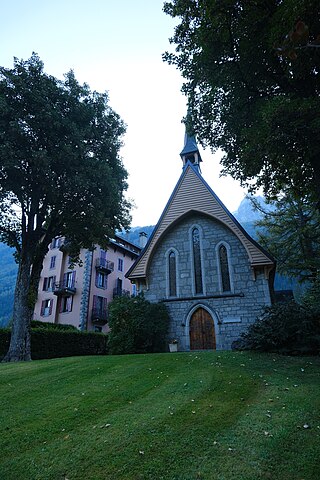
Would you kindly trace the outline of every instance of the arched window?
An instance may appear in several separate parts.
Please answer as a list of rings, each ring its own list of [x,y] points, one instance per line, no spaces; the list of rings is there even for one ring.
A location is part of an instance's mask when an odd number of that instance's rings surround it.
[[[200,242],[200,238],[199,229],[195,227],[192,231],[192,240],[193,258],[194,274],[195,294],[202,294],[203,292],[202,274],[201,257]]]
[[[225,292],[230,292],[231,290],[231,285],[229,267],[228,258],[228,254],[227,249],[225,245],[220,245],[218,252],[220,268],[221,282],[222,291]]]
[[[177,274],[177,268],[176,255],[174,251],[169,252],[168,261],[169,281],[169,296],[177,296],[177,280],[176,282]]]

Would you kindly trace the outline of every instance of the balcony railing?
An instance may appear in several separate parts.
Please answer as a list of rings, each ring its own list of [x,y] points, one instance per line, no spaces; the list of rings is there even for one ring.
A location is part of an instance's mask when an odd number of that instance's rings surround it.
[[[95,265],[96,269],[102,272],[109,274],[114,270],[114,262],[112,262],[102,258],[97,258],[96,261]]]
[[[107,323],[108,319],[108,309],[94,308],[93,307],[91,317],[92,323],[101,324],[103,325]]]
[[[113,294],[113,298],[123,296],[130,296],[130,291],[121,289],[116,287],[115,289],[114,287]]]
[[[58,282],[54,284],[53,291],[54,294],[58,296],[66,296],[73,295],[76,293],[76,289],[74,285],[75,284],[69,284],[65,282],[61,281],[63,282]]]

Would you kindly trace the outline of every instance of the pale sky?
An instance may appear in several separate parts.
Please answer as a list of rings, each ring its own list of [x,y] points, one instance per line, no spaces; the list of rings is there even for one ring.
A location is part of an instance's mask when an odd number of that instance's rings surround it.
[[[61,79],[72,68],[78,81],[88,83],[92,90],[109,92],[109,104],[121,117],[128,126],[121,155],[124,165],[129,174],[129,187],[127,196],[134,200],[136,207],[132,212],[132,227],[156,224],[182,171],[182,164],[179,154],[183,147],[184,137],[184,127],[180,122],[186,111],[186,100],[180,91],[182,79],[175,67],[163,63],[161,56],[164,51],[172,49],[168,40],[173,34],[175,21],[162,12],[163,0],[0,0],[1,14],[0,47],[0,65],[9,68],[13,67],[13,57],[28,59],[33,51],[39,54],[47,73]],[[229,177],[220,178],[219,154],[213,155],[209,150],[201,151],[203,162],[201,166],[203,177],[231,212],[236,210],[246,192]]]

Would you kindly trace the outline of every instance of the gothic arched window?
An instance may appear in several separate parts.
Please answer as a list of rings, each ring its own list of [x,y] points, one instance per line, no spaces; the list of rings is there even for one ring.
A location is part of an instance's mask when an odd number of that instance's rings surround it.
[[[193,258],[194,274],[195,294],[203,294],[202,273],[201,259],[200,240],[200,234],[198,228],[194,228],[192,231],[192,240]]]
[[[225,245],[220,245],[218,253],[219,259],[220,268],[221,280],[222,291],[227,292],[231,291],[230,273],[229,271],[228,254],[227,249]]]
[[[171,251],[168,258],[168,262],[169,280],[169,296],[177,296],[177,283],[176,279],[177,275],[177,268],[176,255],[174,251]]]

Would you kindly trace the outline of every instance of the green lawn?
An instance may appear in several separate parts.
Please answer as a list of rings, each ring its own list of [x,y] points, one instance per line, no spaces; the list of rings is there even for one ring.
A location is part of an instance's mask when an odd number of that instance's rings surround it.
[[[237,352],[202,352],[191,353],[69,358],[0,365],[1,430],[0,443],[0,480],[189,480],[257,480],[261,479],[284,480],[319,480],[320,473],[320,358],[293,358]]]

